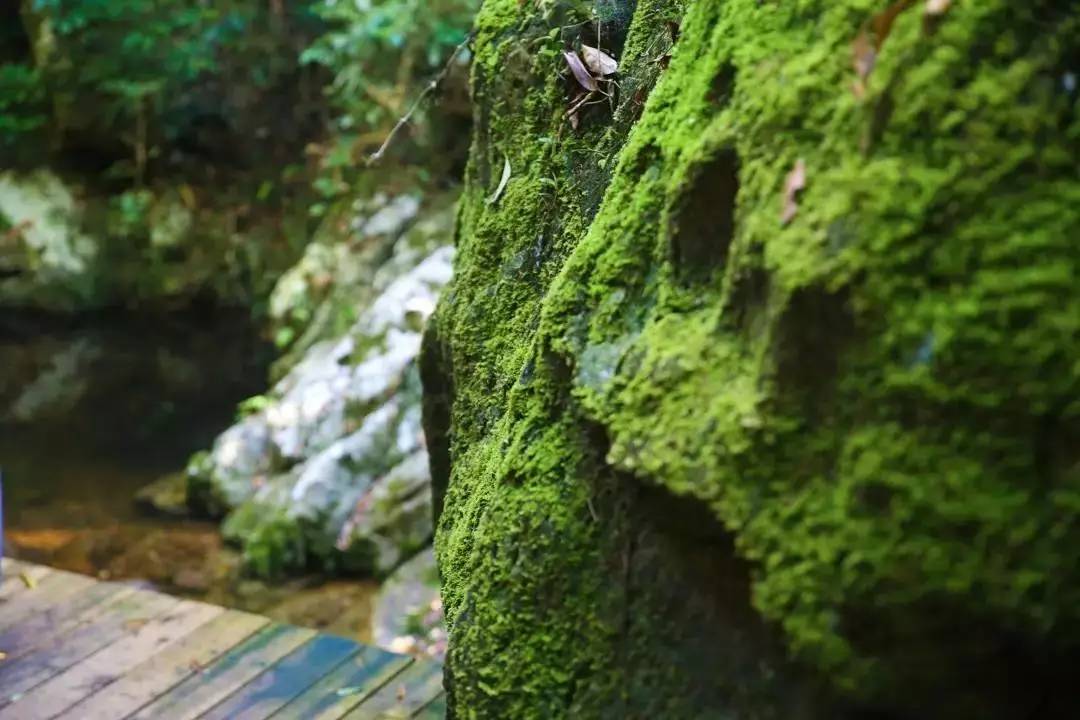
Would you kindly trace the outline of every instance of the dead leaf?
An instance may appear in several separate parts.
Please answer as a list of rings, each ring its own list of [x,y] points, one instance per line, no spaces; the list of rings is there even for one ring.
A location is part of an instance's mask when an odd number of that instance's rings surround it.
[[[563,55],[569,67],[577,82],[585,89],[591,92],[599,91],[599,87],[595,78],[591,75],[576,52],[568,51],[564,51]]]
[[[605,77],[616,74],[618,68],[618,63],[614,58],[597,48],[583,45],[582,52],[586,66],[591,70],[594,75],[601,77]]]
[[[501,197],[507,186],[512,174],[512,169],[508,157],[504,155],[504,165],[500,182],[494,193],[488,200],[488,205],[493,205],[497,203]]]
[[[927,0],[925,8],[925,15],[930,16],[939,16],[948,11],[952,3],[952,0]]]
[[[893,26],[896,20],[899,15],[913,6],[916,0],[896,0],[887,8],[873,17],[870,22],[870,26],[873,31],[875,37],[876,49],[879,51],[890,34]]]
[[[885,10],[875,15],[865,24],[852,44],[853,62],[857,77],[852,91],[860,100],[865,94],[867,80],[874,68],[881,49],[889,35],[898,16],[903,12],[913,6],[916,0],[896,0]]]
[[[784,226],[788,225],[796,216],[799,208],[797,200],[799,194],[806,187],[807,179],[807,170],[804,160],[800,158],[786,177],[784,192],[784,206],[781,219]]]
[[[865,96],[866,88],[866,81],[875,66],[877,58],[877,52],[868,33],[862,31],[852,44],[853,56],[853,62],[857,77],[853,87],[853,91],[857,98],[861,99]]]
[[[923,29],[926,34],[930,34],[934,33],[945,14],[951,8],[952,0],[927,0],[924,10],[923,21]]]

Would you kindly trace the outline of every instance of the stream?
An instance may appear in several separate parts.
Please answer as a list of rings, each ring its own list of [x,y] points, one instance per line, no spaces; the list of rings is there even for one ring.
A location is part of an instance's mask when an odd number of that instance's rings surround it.
[[[238,554],[223,544],[216,523],[144,516],[135,507],[134,496],[140,489],[167,474],[182,471],[191,453],[207,447],[233,420],[237,402],[264,390],[272,349],[261,342],[244,314],[215,312],[162,318],[107,314],[77,321],[10,315],[0,318],[0,468],[4,469],[5,554],[105,579],[134,582],[176,594],[368,640],[371,608],[377,586],[374,582],[309,578],[269,584],[245,577]]]

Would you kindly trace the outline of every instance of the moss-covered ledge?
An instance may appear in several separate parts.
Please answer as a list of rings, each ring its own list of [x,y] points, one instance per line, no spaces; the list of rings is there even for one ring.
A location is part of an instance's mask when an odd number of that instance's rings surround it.
[[[446,496],[436,541],[452,640],[447,679],[456,717],[837,717],[868,707],[895,717],[1018,717],[1065,703],[1062,676],[1080,646],[1080,123],[1080,10],[1058,2],[954,1],[941,15],[927,16],[921,1],[899,14],[867,74],[871,21],[890,4],[871,0],[571,2],[487,0],[478,20],[473,83],[477,128],[458,230],[457,276],[428,335],[424,372],[434,475]],[[620,63],[618,99],[588,106],[575,129],[565,113],[575,94],[561,51],[597,39]]]

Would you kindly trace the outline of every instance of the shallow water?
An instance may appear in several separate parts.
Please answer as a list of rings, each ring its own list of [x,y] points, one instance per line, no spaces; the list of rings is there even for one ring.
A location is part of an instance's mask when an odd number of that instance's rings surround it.
[[[241,315],[220,314],[163,318],[104,316],[76,323],[8,315],[0,319],[0,468],[4,468],[5,551],[14,556],[104,578],[137,581],[168,591],[366,639],[374,583],[303,579],[271,586],[243,577],[237,554],[224,546],[215,523],[141,517],[132,500],[138,490],[161,476],[181,470],[192,453],[205,447],[232,422],[238,401],[264,390],[271,353]]]
[[[11,528],[45,527],[60,523],[70,527],[84,527],[103,522],[134,519],[131,497],[137,489],[166,473],[182,468],[191,453],[205,446],[230,422],[237,402],[264,388],[269,352],[239,315],[222,314],[197,318],[178,319],[107,317],[77,324],[38,321],[0,326],[0,464],[6,471],[7,522]]]

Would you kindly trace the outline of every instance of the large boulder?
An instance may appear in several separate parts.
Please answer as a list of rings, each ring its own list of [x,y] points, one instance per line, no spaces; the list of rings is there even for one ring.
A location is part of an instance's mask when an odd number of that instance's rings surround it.
[[[449,203],[439,202],[413,227],[417,201],[406,195],[406,201],[386,199],[364,222],[354,223],[350,236],[318,252],[346,257],[349,248],[388,245],[384,250],[361,253],[367,264],[329,265],[323,270],[333,276],[330,289],[318,296],[322,283],[311,281],[315,252],[309,251],[296,270],[286,273],[274,294],[274,313],[283,328],[298,320],[293,311],[307,303],[313,308],[309,323],[331,305],[334,316],[350,293],[371,299],[351,308],[355,318],[343,333],[333,333],[333,325],[321,326],[300,357],[267,394],[246,403],[247,415],[217,439],[210,451],[195,458],[190,467],[189,497],[196,506],[216,514],[226,514],[225,535],[243,547],[249,566],[265,576],[315,567],[385,575],[431,540],[432,499],[427,457],[421,428],[420,387],[416,363],[424,325],[452,271],[453,249],[446,244],[453,218]]]
[[[29,172],[0,171],[0,309],[23,309],[70,313],[120,305],[143,310],[170,310],[199,298],[210,298],[222,305],[250,305],[266,297],[275,278],[294,261],[297,250],[287,236],[297,234],[289,216],[268,211],[261,213],[185,184],[160,186],[112,194],[100,193],[46,169]]]
[[[62,310],[94,303],[97,293],[98,243],[82,230],[82,210],[74,191],[52,173],[43,170],[28,174],[0,171],[0,307],[29,305],[52,310]]]
[[[425,344],[426,425],[440,515],[436,543],[450,636],[447,682],[451,717],[702,718],[892,717],[955,718],[1069,717],[1080,712],[1067,677],[1080,644],[1080,182],[1078,178],[1080,8],[1050,0],[959,2],[601,0],[574,4],[486,0],[477,22],[473,79],[475,135],[460,218],[455,274]],[[565,55],[596,44],[620,66],[612,84],[601,56]],[[588,102],[589,85],[612,96]]]

